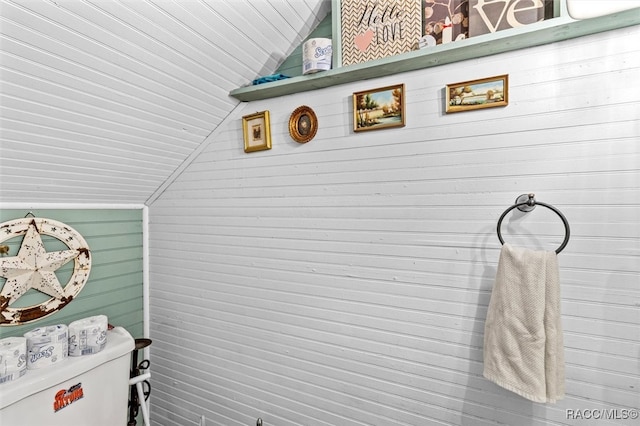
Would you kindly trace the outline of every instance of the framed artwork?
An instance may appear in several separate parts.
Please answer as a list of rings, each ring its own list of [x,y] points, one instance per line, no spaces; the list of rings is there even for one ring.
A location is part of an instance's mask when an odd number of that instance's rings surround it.
[[[341,53],[341,66],[346,66],[391,56],[414,50],[421,35],[422,5],[421,0],[339,0]]]
[[[446,85],[446,112],[450,113],[466,111],[478,109],[504,106],[508,105],[508,75],[500,75],[498,76]]]
[[[442,0],[438,1],[430,0],[422,0],[422,26],[423,36],[430,37],[432,40],[431,46],[439,44],[444,44],[465,39],[469,37],[469,0]]]
[[[263,111],[242,117],[243,124],[244,144],[244,152],[251,152],[271,149],[271,141],[270,126],[269,111]]]
[[[518,0],[503,0],[499,1],[479,0],[469,0],[469,37],[473,37],[512,28],[515,28],[535,23],[546,19],[550,19],[554,17],[554,0],[529,0],[525,3]],[[526,3],[525,7],[521,6]],[[596,2],[599,4],[604,2]]]
[[[376,89],[353,93],[353,124],[355,132],[395,127],[401,127],[405,125],[405,87],[403,83],[398,85],[388,86]]]
[[[299,143],[305,143],[313,139],[317,131],[318,125],[317,118],[313,110],[307,106],[301,106],[294,110],[290,117],[289,124],[289,132],[292,139]]]

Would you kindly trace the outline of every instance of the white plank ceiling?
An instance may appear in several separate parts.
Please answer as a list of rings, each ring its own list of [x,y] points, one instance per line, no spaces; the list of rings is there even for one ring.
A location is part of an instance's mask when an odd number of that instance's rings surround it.
[[[250,83],[255,78],[272,73],[330,11],[331,0],[10,0],[0,0],[0,76],[1,90],[0,113],[0,202],[103,203],[145,203],[239,104],[238,100],[227,96],[230,90]]]

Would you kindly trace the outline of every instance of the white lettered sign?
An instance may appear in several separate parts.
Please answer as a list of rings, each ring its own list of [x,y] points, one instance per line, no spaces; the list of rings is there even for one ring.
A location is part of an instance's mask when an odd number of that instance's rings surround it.
[[[547,0],[470,0],[469,15],[469,35],[470,37],[531,24],[549,18],[553,16],[553,1]]]

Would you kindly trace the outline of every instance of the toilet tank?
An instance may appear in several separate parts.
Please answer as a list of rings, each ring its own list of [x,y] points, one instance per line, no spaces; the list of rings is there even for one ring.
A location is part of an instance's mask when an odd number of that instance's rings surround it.
[[[107,332],[107,344],[103,350],[95,354],[67,358],[47,368],[30,370],[21,378],[0,385],[0,425],[5,426],[112,426],[127,425],[127,412],[131,353],[135,346],[133,337],[122,327],[116,327]]]

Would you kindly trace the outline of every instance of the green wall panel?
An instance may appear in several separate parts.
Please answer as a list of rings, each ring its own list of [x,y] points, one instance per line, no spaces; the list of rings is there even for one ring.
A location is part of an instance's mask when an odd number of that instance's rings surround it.
[[[301,76],[302,74],[302,45],[308,40],[312,38],[332,38],[332,16],[330,12],[325,19],[318,24],[318,25],[311,33],[291,54],[280,66],[275,73],[280,73],[290,77]]]
[[[143,209],[42,209],[28,210],[8,209],[0,211],[0,222],[23,218],[31,211],[35,216],[60,221],[72,227],[82,235],[91,250],[92,264],[89,278],[83,289],[73,301],[61,310],[40,320],[17,326],[0,326],[0,337],[19,336],[37,327],[58,324],[66,324],[82,318],[102,314],[107,316],[110,324],[123,327],[129,331],[134,338],[143,337]],[[28,306],[45,300],[49,297],[31,288],[23,297],[16,301],[14,306]],[[52,237],[42,236],[47,252],[66,248],[62,243]],[[64,286],[73,269],[73,261],[56,271],[59,280]],[[11,248],[8,256],[15,256],[23,238],[19,237],[3,242]],[[0,276],[0,286],[4,285],[6,279]]]

